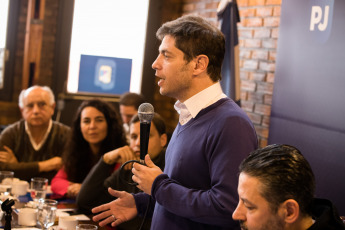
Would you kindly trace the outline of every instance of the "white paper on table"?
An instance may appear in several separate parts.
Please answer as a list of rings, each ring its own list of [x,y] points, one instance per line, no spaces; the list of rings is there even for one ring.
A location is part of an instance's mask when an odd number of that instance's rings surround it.
[[[70,216],[71,214],[67,212],[73,211],[76,209],[58,209],[56,213],[57,218],[58,217],[63,216]],[[73,216],[79,220],[82,221],[87,221],[91,219],[87,216],[83,214],[81,214],[73,215],[72,213],[72,217]]]
[[[82,221],[87,221],[91,219],[87,216],[83,214],[77,214],[79,215],[74,215],[72,216],[77,218],[77,220]]]

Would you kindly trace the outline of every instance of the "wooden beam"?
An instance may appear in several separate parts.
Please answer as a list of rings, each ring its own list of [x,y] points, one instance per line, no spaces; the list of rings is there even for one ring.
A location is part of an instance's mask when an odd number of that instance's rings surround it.
[[[43,35],[43,22],[45,10],[45,0],[28,0],[27,17],[26,29],[24,45],[23,73],[22,82],[22,90],[36,84],[39,82],[40,74],[40,64],[41,54]]]

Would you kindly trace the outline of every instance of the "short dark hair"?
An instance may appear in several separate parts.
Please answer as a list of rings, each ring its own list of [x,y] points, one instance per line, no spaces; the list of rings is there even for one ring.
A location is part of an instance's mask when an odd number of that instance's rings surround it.
[[[164,119],[157,113],[155,113],[153,118],[152,121],[152,122],[155,126],[159,134],[159,135],[166,134],[166,127]],[[137,114],[133,116],[129,124],[131,125],[132,124],[140,121],[138,114]]]
[[[209,63],[207,71],[211,78],[215,82],[221,80],[221,68],[225,52],[225,40],[224,36],[220,30],[201,17],[199,16],[187,15],[179,18],[173,21],[168,22],[162,25],[157,31],[156,36],[161,41],[167,34],[175,38],[175,46],[184,53],[184,58],[188,63],[197,56],[202,54],[207,56],[209,59]]]
[[[311,208],[314,196],[315,188],[315,179],[311,168],[308,162],[297,148],[289,145],[278,144],[274,144],[254,151],[240,164],[239,171],[248,175],[259,179],[263,186],[259,193],[269,202],[271,207],[275,213],[278,209],[279,205],[288,199],[294,199],[299,204],[302,216],[306,214],[311,215]]]
[[[145,99],[143,95],[135,93],[128,92],[123,94],[122,94],[120,98],[119,103],[120,105],[129,106],[133,106],[137,111],[138,109],[138,107],[143,103],[145,103]]]

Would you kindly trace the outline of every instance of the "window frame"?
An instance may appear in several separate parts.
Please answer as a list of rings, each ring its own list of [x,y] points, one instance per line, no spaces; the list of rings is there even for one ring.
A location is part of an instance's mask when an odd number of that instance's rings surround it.
[[[69,94],[67,90],[68,70],[72,31],[74,7],[74,0],[61,0],[60,2],[58,18],[58,25],[56,37],[55,59],[52,83],[52,89],[57,99],[66,97],[70,100],[72,100],[76,97],[81,100],[86,99],[93,95]],[[160,0],[149,0],[149,8],[146,32],[146,43],[144,49],[144,60],[142,72],[142,77],[141,92],[149,103],[154,101],[155,77],[154,78],[155,72],[151,66],[154,60],[157,58],[159,43],[156,38],[155,33],[162,23],[162,9],[164,2]],[[118,100],[118,97],[114,96],[105,96],[105,98],[112,99],[114,98]]]
[[[0,89],[0,95],[1,101],[11,101],[12,99],[13,88],[14,70],[16,52],[17,32],[19,14],[20,0],[10,0],[9,3],[7,29],[6,41],[5,50],[4,65],[3,84],[3,88]]]

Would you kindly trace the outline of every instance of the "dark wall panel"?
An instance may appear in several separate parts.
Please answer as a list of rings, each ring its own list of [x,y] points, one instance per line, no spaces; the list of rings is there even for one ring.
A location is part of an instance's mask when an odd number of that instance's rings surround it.
[[[291,144],[301,149],[311,164],[316,176],[317,190],[317,196],[331,199],[339,209],[342,215],[345,215],[345,182],[339,180],[345,173],[345,53],[344,39],[345,35],[345,0],[310,0],[306,1],[290,0],[282,2],[280,27],[278,44],[277,59],[273,97],[270,130],[269,143],[282,143]]]

